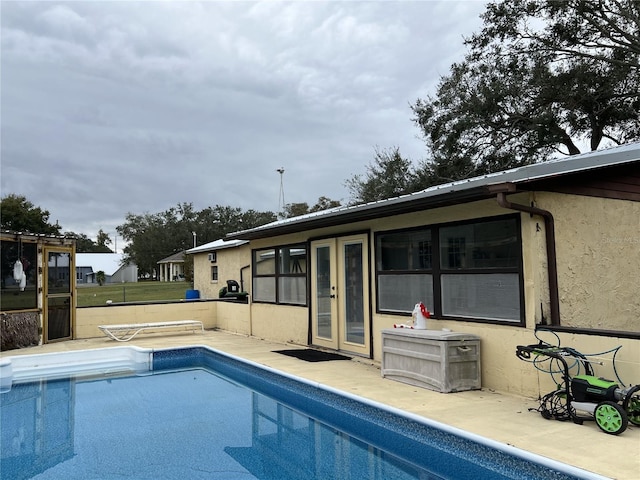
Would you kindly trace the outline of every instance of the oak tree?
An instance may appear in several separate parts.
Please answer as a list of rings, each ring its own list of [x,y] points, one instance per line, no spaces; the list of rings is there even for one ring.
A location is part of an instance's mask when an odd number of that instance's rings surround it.
[[[419,100],[412,106],[415,121],[424,135],[431,157],[428,167],[432,182],[439,183],[545,160],[558,154],[571,155],[613,144],[621,144],[640,138],[640,76],[637,68],[640,55],[640,2],[629,0],[569,0],[561,2],[549,0],[510,0],[510,2],[491,2],[483,15],[484,27],[465,41],[468,51],[463,61],[453,64],[449,74],[442,78],[435,94]]]
[[[376,148],[373,162],[366,167],[366,173],[362,175],[356,174],[344,182],[350,193],[351,203],[356,204],[361,204],[399,196],[404,194],[411,193],[417,189],[418,176],[410,160],[402,157],[398,147],[383,149]]]

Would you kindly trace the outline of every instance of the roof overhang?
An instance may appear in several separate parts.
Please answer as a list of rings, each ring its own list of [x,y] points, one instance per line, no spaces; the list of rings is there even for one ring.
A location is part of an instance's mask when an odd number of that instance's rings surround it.
[[[237,239],[252,240],[296,233],[308,230],[332,227],[350,223],[366,221],[403,214],[477,201],[494,197],[495,193],[491,192],[485,185],[474,188],[456,191],[444,192],[438,195],[410,198],[411,195],[403,196],[388,200],[338,209],[322,215],[296,217],[254,229],[230,234],[225,239]]]
[[[225,249],[239,247],[249,242],[242,240],[232,240],[228,241],[224,239],[218,239],[218,240],[211,242],[186,250],[185,254],[192,254],[212,252]]]

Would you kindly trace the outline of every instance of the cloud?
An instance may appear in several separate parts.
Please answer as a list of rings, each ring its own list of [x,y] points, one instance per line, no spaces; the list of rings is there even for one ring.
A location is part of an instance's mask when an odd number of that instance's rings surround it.
[[[424,156],[424,144],[412,122],[411,102],[434,91],[437,81],[464,52],[462,37],[479,29],[483,2],[363,2],[329,1],[297,2],[23,2],[2,2],[2,194],[20,193],[58,219],[64,229],[94,236],[100,228],[112,232],[128,213],[160,212],[181,202],[192,202],[197,209],[220,205],[262,211],[278,209],[280,177],[275,169],[283,167],[286,201],[313,205],[321,195],[347,202],[346,179],[364,170],[374,156],[374,148],[398,147],[403,155],[418,161]]]

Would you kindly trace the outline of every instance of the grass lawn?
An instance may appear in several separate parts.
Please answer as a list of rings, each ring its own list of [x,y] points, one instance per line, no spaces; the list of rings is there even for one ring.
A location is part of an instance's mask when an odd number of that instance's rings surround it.
[[[77,307],[92,306],[104,306],[108,299],[115,303],[162,300],[177,300],[184,299],[186,290],[192,289],[190,283],[184,282],[139,282],[135,283],[106,284],[102,286],[80,286],[76,289],[77,295]]]

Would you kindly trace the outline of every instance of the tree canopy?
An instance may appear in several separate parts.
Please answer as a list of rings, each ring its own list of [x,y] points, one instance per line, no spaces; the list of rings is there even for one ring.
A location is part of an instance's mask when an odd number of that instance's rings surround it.
[[[55,235],[60,235],[60,225],[49,223],[50,212],[37,207],[24,196],[15,194],[9,194],[1,198],[0,205],[0,210],[1,214],[0,218],[2,229],[20,232],[27,232],[36,234]]]
[[[273,212],[259,212],[252,210],[244,212],[239,208],[224,206],[209,207],[199,211],[194,210],[192,203],[182,203],[163,212],[139,214],[128,213],[123,224],[117,227],[117,231],[127,243],[124,249],[124,262],[136,263],[140,275],[152,275],[156,270],[158,261],[175,253],[192,248],[194,244],[201,245],[222,238],[228,233],[256,227],[277,220]]]
[[[75,239],[76,243],[76,253],[115,253],[107,245],[112,243],[110,237],[100,228],[95,242],[85,234],[72,232],[71,231],[63,233],[65,237]]]
[[[365,176],[357,174],[346,180],[345,184],[349,190],[352,203],[357,204],[366,203],[399,196],[419,190],[424,180],[413,166],[410,160],[402,157],[397,146],[387,150],[376,148],[373,161],[366,168]]]
[[[594,150],[608,144],[621,144],[640,138],[640,76],[637,71],[640,54],[640,2],[629,0],[569,0],[561,2],[550,0],[510,0],[510,2],[491,2],[483,15],[484,27],[465,41],[469,50],[463,61],[452,65],[450,73],[441,79],[435,95],[417,101],[412,107],[416,123],[423,133],[431,156],[428,167],[432,182],[440,183],[544,160],[556,154],[575,154],[585,150]]]
[[[281,215],[284,218],[290,218],[328,209],[337,207],[341,205],[340,201],[332,200],[326,196],[321,196],[315,205],[310,208],[307,202],[286,204]]]

